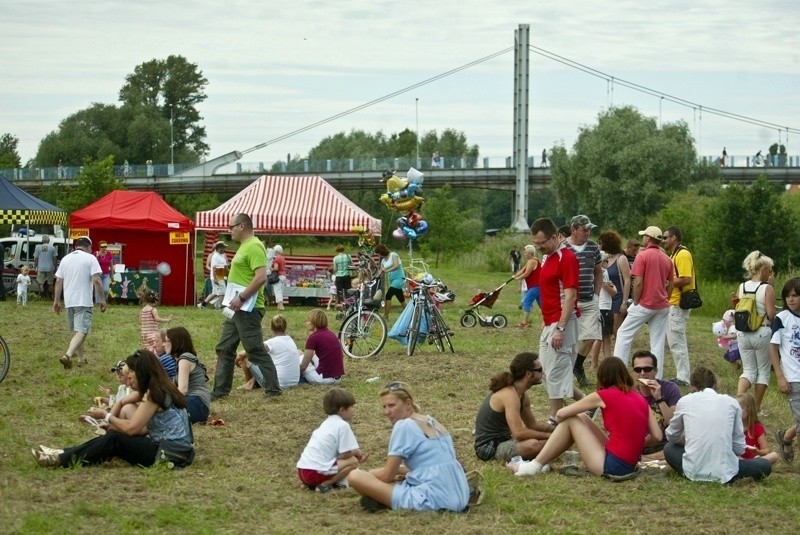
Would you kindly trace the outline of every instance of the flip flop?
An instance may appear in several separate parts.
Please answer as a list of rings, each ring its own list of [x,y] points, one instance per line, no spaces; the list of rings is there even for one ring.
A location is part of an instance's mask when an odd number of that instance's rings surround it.
[[[784,440],[786,430],[780,430],[776,432],[776,440],[779,446],[781,456],[785,462],[789,463],[793,462],[794,458],[794,453],[793,446],[791,441],[788,442]]]

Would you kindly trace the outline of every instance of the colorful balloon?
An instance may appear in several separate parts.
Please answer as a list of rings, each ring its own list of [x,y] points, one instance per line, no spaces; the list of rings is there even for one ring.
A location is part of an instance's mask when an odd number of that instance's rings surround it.
[[[398,240],[405,240],[405,235],[403,230],[399,228],[393,231],[392,234],[393,237]]]
[[[418,236],[423,234],[427,231],[429,227],[428,223],[424,220],[420,220],[418,224],[416,225],[415,229]]]

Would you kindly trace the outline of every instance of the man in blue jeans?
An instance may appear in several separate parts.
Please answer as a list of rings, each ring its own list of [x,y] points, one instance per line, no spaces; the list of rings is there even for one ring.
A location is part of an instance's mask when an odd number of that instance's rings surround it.
[[[265,309],[264,284],[266,280],[267,254],[264,245],[254,234],[252,219],[247,214],[239,213],[232,217],[230,223],[231,238],[240,243],[240,247],[232,260],[228,278],[228,290],[232,293],[237,287],[239,291],[228,300],[222,302],[232,313],[224,323],[219,341],[216,347],[217,359],[214,387],[211,395],[212,401],[230,395],[237,348],[241,341],[250,362],[259,368],[264,378],[264,391],[267,398],[278,396],[282,393],[279,384],[275,365],[264,346],[261,324]]]
[[[727,395],[719,394],[715,391],[717,381],[712,371],[704,367],[697,367],[690,376],[691,393],[681,398],[666,430],[667,443],[664,448],[665,461],[678,473],[693,481],[711,481],[727,484],[746,477],[761,479],[771,474],[771,464],[765,457],[746,460],[737,458],[744,453],[746,445],[744,435],[741,408],[737,400]]]

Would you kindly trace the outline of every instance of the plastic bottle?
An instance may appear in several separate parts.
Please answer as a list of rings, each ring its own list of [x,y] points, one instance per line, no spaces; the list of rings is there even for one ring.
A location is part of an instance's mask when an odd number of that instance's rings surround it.
[[[523,460],[524,459],[520,456],[518,455],[511,458],[510,463],[512,465],[519,465]]]
[[[370,383],[374,383],[380,380],[380,376],[374,376],[369,378],[364,382]]]

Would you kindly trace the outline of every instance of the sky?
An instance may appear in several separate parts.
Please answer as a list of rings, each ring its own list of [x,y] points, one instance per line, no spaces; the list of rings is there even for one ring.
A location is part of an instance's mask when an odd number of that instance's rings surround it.
[[[425,132],[456,128],[493,161],[512,155],[513,119],[514,34],[520,24],[530,25],[530,44],[604,73],[694,103],[689,108],[587,74],[532,52],[530,63],[529,154],[533,156],[559,142],[571,148],[582,127],[591,127],[609,106],[631,105],[662,122],[686,121],[701,155],[719,156],[724,146],[729,155],[750,156],[780,140],[791,154],[800,154],[800,134],[785,129],[800,129],[800,12],[796,0],[652,0],[648,2],[623,0],[524,1],[442,0],[391,2],[384,0],[295,1],[185,0],[181,2],[88,0],[0,0],[0,132],[18,136],[22,163],[35,156],[39,141],[70,115],[95,103],[116,104],[126,76],[143,62],[179,54],[196,64],[208,80],[207,99],[199,106],[210,147],[209,159],[234,151],[244,152],[265,143],[265,147],[245,153],[241,161],[270,163],[294,155],[304,156],[325,137],[355,129],[389,134],[408,129]],[[277,138],[507,49],[499,56],[281,141]],[[714,116],[701,108],[714,108],[772,123],[783,128],[759,126]]]

